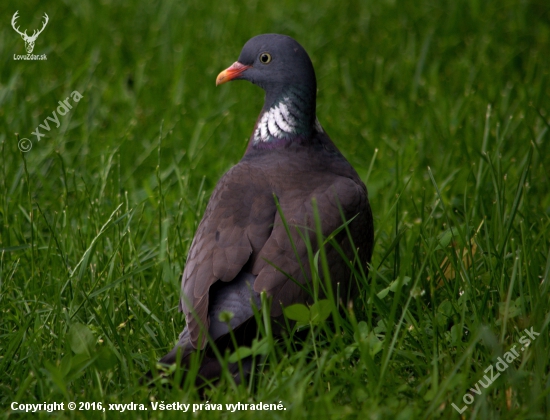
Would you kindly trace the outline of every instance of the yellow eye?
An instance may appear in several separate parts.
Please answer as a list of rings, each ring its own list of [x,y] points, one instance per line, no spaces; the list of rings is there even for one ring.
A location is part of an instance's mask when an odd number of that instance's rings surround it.
[[[260,62],[264,64],[267,64],[271,62],[272,58],[270,54],[266,52],[262,53],[261,53],[259,57]]]

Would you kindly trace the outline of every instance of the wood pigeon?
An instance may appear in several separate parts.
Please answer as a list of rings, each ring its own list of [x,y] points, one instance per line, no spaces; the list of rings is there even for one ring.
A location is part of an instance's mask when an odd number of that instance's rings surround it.
[[[265,89],[265,102],[255,125],[243,158],[220,179],[211,197],[191,245],[183,274],[180,308],[186,315],[186,325],[174,349],[160,359],[160,363],[188,365],[192,354],[198,351],[204,352],[197,383],[220,378],[221,367],[211,348],[214,344],[222,352],[233,344],[228,333],[230,326],[239,345],[249,345],[256,334],[254,307],[261,308],[260,294],[263,290],[272,299],[271,314],[274,334],[281,332],[282,308],[297,303],[311,303],[311,270],[306,243],[308,238],[314,253],[318,250],[313,203],[315,199],[323,236],[327,237],[347,221],[353,244],[344,228],[334,237],[348,260],[347,263],[333,246],[325,245],[333,289],[346,303],[356,290],[356,282],[351,274],[350,263],[362,266],[365,273],[372,254],[373,240],[373,221],[366,188],[356,172],[333,143],[316,118],[316,77],[310,58],[302,46],[291,37],[277,34],[263,34],[250,39],[244,46],[237,62],[217,75],[216,86],[234,80],[247,80]],[[242,380],[236,363],[228,366],[237,381]],[[230,321],[220,319],[220,315],[229,312]],[[245,361],[244,370],[251,368]]]

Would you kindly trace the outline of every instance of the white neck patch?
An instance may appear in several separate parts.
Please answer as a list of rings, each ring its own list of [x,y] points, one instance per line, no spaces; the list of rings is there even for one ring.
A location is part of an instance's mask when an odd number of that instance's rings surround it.
[[[272,107],[263,114],[254,133],[254,143],[263,142],[267,142],[274,138],[283,139],[304,130],[301,123],[305,118],[302,111],[296,106],[292,102],[289,97],[285,97],[282,101]],[[323,130],[316,117],[314,129],[321,134]]]

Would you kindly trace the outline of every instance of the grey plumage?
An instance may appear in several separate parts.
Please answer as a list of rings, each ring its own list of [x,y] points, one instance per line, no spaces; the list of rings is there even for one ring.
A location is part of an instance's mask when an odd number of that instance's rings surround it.
[[[235,313],[230,325],[237,330],[253,319],[252,305],[259,307],[259,293],[265,291],[272,299],[271,317],[281,317],[282,307],[297,303],[311,302],[311,296],[288,276],[306,287],[311,280],[306,244],[300,235],[307,235],[313,247],[317,249],[312,203],[313,198],[317,202],[323,235],[327,236],[343,224],[342,213],[345,220],[353,220],[348,226],[358,251],[359,261],[366,271],[373,245],[373,224],[366,188],[355,171],[320,126],[315,116],[316,84],[314,71],[306,51],[292,38],[281,35],[269,34],[252,38],[244,47],[238,62],[218,76],[218,83],[239,79],[251,81],[266,89],[266,100],[257,124],[263,115],[284,101],[292,108],[294,101],[299,101],[300,130],[293,133],[286,132],[277,137],[278,130],[272,130],[260,141],[254,138],[255,126],[244,158],[220,179],[212,195],[191,246],[183,275],[180,308],[186,315],[186,325],[175,348],[160,360],[164,363],[174,363],[178,353],[184,365],[192,353],[207,346],[206,330],[215,343],[223,343],[228,331],[228,326],[217,319],[223,310]],[[348,265],[330,245],[327,250],[333,286],[339,287],[340,295],[346,299],[355,288]],[[200,374],[207,379],[218,377],[220,365],[211,358],[204,362]],[[353,249],[346,233],[342,231],[335,238],[350,261],[354,259]],[[296,250],[292,246],[276,206],[275,195],[288,224]],[[249,341],[255,330],[244,333],[244,341]],[[265,53],[269,54],[271,61],[264,65],[262,61]]]

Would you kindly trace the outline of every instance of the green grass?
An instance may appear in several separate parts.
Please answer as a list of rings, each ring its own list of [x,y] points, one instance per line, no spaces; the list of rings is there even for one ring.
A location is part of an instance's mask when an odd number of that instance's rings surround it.
[[[377,230],[371,273],[352,311],[334,323],[313,325],[302,347],[287,339],[268,345],[267,364],[259,369],[254,384],[235,385],[227,378],[206,393],[211,404],[281,402],[287,411],[263,411],[264,418],[410,418],[543,419],[550,413],[550,300],[550,7],[547,1],[390,1],[227,1],[209,5],[199,1],[84,2],[2,2],[0,32],[0,172],[0,410],[3,419],[29,416],[11,412],[10,403],[77,402],[128,403],[170,402],[202,403],[189,381],[181,388],[140,386],[139,378],[172,346],[185,321],[177,310],[180,278],[192,237],[217,179],[241,158],[264,97],[260,89],[242,81],[215,88],[215,75],[236,60],[245,41],[258,33],[277,32],[294,36],[311,55],[318,76],[318,119],[367,184]],[[463,395],[530,329],[540,334],[498,378],[460,416],[450,405],[463,406]],[[8,24],[17,9],[21,28],[39,28],[41,15],[47,12],[51,20],[36,42],[34,54],[47,54],[47,61],[13,61],[13,54],[25,54],[24,43]],[[75,89],[84,96],[39,143],[30,133]],[[128,411],[123,418],[181,418],[185,413]],[[200,411],[204,418],[257,418],[255,412]],[[65,411],[56,416],[111,418],[117,413]],[[24,154],[18,150],[16,136],[33,139],[33,149]]]

